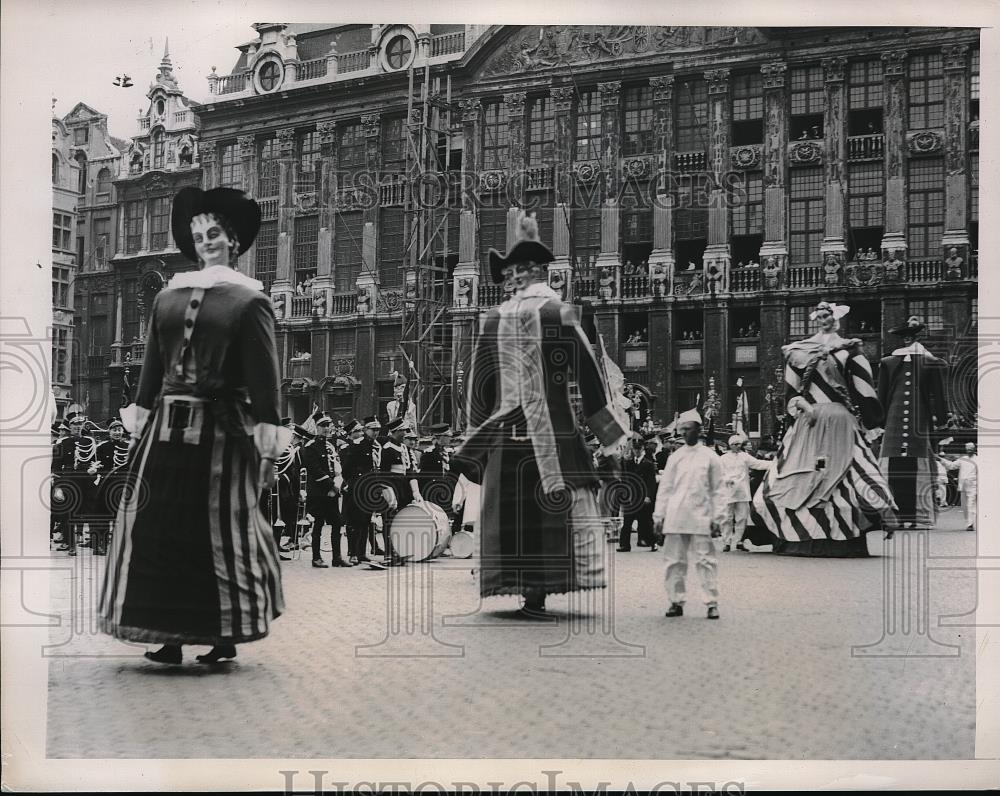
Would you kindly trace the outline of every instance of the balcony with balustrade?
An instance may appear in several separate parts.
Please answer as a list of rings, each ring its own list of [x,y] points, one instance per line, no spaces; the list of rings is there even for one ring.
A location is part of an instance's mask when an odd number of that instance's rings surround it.
[[[213,93],[219,95],[223,95],[240,93],[248,89],[250,73],[236,73],[231,75],[219,76],[216,81]]]
[[[277,220],[279,213],[279,198],[275,198],[257,199],[261,212],[261,217],[262,221]]]
[[[460,53],[465,50],[465,31],[457,31],[433,36],[430,42],[430,57],[434,58],[447,55]]]
[[[326,76],[328,71],[328,59],[324,57],[296,64],[295,71],[295,78],[297,82],[300,82],[317,79]]]
[[[312,317],[313,311],[313,300],[312,296],[292,296],[290,319],[306,319]]]
[[[848,161],[855,161],[882,160],[884,151],[884,135],[880,133],[848,136]]]

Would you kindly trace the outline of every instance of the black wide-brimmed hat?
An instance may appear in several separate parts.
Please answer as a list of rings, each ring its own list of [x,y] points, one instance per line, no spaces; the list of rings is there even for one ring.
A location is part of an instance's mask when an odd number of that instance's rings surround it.
[[[177,246],[188,259],[198,262],[190,226],[191,220],[197,215],[210,214],[223,217],[238,239],[238,252],[241,256],[253,243],[259,231],[261,220],[261,212],[258,203],[240,190],[220,187],[205,191],[195,187],[187,187],[180,190],[174,198],[172,212],[172,233]]]
[[[540,265],[546,265],[556,259],[551,250],[539,241],[538,224],[533,216],[524,216],[521,220],[518,231],[518,240],[506,255],[502,255],[495,249],[489,249],[490,272],[493,282],[497,284],[504,282],[503,271],[507,266],[528,263],[534,263]]]
[[[890,334],[897,336],[917,336],[924,330],[925,326],[916,316],[910,316],[905,323],[890,330]]]

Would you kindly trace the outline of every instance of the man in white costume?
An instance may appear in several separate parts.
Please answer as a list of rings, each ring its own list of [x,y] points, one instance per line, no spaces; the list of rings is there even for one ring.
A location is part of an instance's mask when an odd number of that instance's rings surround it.
[[[759,459],[743,450],[748,439],[742,434],[733,434],[728,441],[729,450],[720,459],[723,471],[724,514],[722,526],[723,552],[728,552],[733,545],[742,550],[742,540],[749,517],[751,495],[749,469],[766,471],[773,468],[773,462]]]
[[[948,470],[958,470],[958,490],[961,495],[968,531],[975,531],[977,526],[978,494],[978,462],[975,444],[970,442],[965,445],[965,454],[953,462],[939,457],[939,461],[943,463]]]
[[[708,619],[719,619],[717,572],[718,557],[712,539],[720,536],[724,508],[723,471],[719,455],[701,443],[702,417],[693,408],[678,417],[678,429],[683,435],[685,444],[669,457],[659,482],[653,515],[656,534],[661,537],[665,561],[665,584],[670,604],[666,617],[682,617],[689,555],[693,557],[708,608]]]

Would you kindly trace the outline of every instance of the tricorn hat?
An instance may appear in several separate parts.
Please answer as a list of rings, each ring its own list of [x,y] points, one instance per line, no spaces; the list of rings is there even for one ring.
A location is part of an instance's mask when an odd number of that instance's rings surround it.
[[[924,330],[925,326],[917,316],[910,316],[905,323],[890,330],[890,334],[898,336],[917,336]]]
[[[533,263],[541,265],[545,265],[553,261],[555,257],[551,250],[539,241],[538,224],[534,216],[522,216],[518,230],[517,241],[506,255],[502,255],[495,249],[489,249],[490,270],[492,281],[498,284],[504,282],[503,271],[507,266],[525,263]]]
[[[333,423],[333,419],[325,414],[315,419],[315,423],[317,427],[330,425]]]
[[[196,187],[185,187],[174,196],[172,212],[172,233],[177,246],[186,257],[194,262],[199,262],[190,227],[191,219],[198,215],[209,214],[223,217],[237,238],[239,255],[245,253],[254,242],[261,224],[261,213],[259,205],[242,191],[236,189],[219,187],[206,191]]]

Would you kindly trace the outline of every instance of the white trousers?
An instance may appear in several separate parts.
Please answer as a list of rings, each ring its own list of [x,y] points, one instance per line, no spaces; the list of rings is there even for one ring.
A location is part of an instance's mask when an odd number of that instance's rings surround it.
[[[978,494],[978,489],[976,484],[971,484],[962,493],[962,502],[965,514],[966,524],[971,527],[978,527],[977,522]]]
[[[726,505],[722,528],[722,535],[723,545],[731,547],[740,542],[744,534],[749,517],[750,503],[745,501],[731,502]]]
[[[669,533],[665,535],[662,548],[666,563],[665,572],[665,586],[670,602],[684,604],[686,597],[685,581],[688,569],[689,557],[693,559],[697,570],[706,605],[716,605],[718,601],[718,584],[717,580],[718,556],[711,536],[700,534],[679,534]]]

